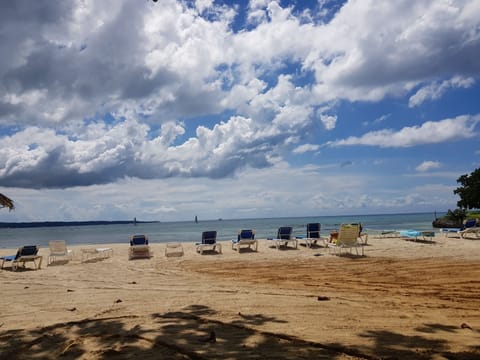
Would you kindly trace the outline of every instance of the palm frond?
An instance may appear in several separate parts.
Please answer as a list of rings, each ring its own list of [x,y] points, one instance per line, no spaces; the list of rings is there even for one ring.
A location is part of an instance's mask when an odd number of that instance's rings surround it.
[[[15,206],[14,205],[14,201],[4,195],[0,193],[0,208],[2,208],[6,207],[10,210],[13,210]]]

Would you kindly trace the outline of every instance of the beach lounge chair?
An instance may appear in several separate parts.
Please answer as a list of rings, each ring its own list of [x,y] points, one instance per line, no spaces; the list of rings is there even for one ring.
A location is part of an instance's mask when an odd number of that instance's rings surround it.
[[[0,263],[0,268],[3,269],[5,262],[10,262],[13,271],[17,271],[20,263],[24,268],[26,262],[33,262],[36,269],[40,269],[43,258],[38,255],[39,247],[38,245],[30,245],[28,246],[23,246],[18,249],[16,255],[4,256],[0,257],[1,265]],[[38,264],[36,263],[38,259]]]
[[[326,247],[326,243],[324,238],[322,238],[320,232],[321,228],[321,224],[319,223],[309,223],[306,227],[306,237],[300,236],[295,237],[300,241],[305,241],[305,245],[306,247],[310,247],[314,244],[315,244],[319,243],[317,242],[321,240]]]
[[[152,257],[152,253],[149,246],[148,241],[148,237],[145,235],[132,235],[130,239],[129,260],[133,259],[142,258],[148,258]]]
[[[179,242],[169,242],[165,244],[165,256],[168,257],[179,257],[184,255],[183,245]]]
[[[480,227],[478,223],[478,219],[470,219],[465,222],[465,223],[461,230],[458,231],[458,235],[459,234],[461,238],[466,238],[470,236],[467,236],[473,234],[477,238],[479,237],[480,233]]]
[[[292,227],[280,227],[277,232],[277,234],[276,238],[269,238],[266,240],[272,241],[277,249],[279,249],[283,246],[287,248],[289,243],[293,243],[295,249],[299,248],[298,247],[298,239],[292,237],[292,233],[293,229]]]
[[[480,232],[480,229],[475,229],[478,225],[478,220],[476,219],[470,219],[465,221],[461,228],[441,228],[440,231],[441,233],[445,234],[445,237],[449,237],[449,235],[457,235],[463,238],[464,234],[468,235],[470,233],[475,233]]]
[[[341,255],[342,249],[346,249],[351,253],[353,248],[359,256],[358,248],[361,248],[362,252],[362,256],[364,256],[364,244],[359,240],[360,234],[360,224],[342,224],[339,230],[337,239],[333,242],[328,244],[329,249],[333,249],[335,255],[338,249],[338,254]]]
[[[196,246],[196,251],[201,254],[203,254],[203,251],[208,250],[219,251],[217,252],[222,253],[222,249],[221,244],[217,243],[216,239],[217,235],[217,231],[204,231],[202,234],[202,241],[195,244]]]
[[[236,250],[240,252],[242,246],[247,246],[250,250],[254,245],[254,251],[257,251],[258,247],[258,242],[255,238],[255,231],[253,230],[240,230],[237,235],[237,239],[232,239],[232,249]]]
[[[428,241],[427,237],[428,238],[432,238],[435,236],[435,232],[431,231],[427,231],[407,230],[403,230],[399,232],[400,236],[407,240],[412,240],[416,241],[420,238],[424,241]],[[429,241],[433,242],[433,239]]]
[[[73,251],[68,249],[67,250],[66,241],[64,240],[53,240],[49,242],[49,245],[50,253],[47,259],[47,265],[49,265],[54,262],[57,261],[57,258],[65,258],[68,260],[67,261],[72,259],[73,257]]]
[[[368,234],[364,232],[363,231],[363,227],[361,223],[355,224],[357,223],[355,223],[351,225],[357,225],[359,226],[359,230],[358,239],[357,239],[361,244],[366,245],[367,245],[368,241]]]

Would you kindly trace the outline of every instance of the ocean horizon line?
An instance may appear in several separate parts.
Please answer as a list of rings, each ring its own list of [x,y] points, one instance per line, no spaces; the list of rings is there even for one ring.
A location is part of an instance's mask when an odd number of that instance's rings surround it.
[[[181,223],[195,221],[196,216],[191,220],[138,220],[135,218],[132,220],[71,220],[65,221],[61,220],[57,221],[30,221],[8,222],[0,222],[0,228],[25,228],[48,227],[86,226],[105,225],[118,225],[163,223]],[[353,217],[395,216],[400,215],[417,215],[432,214],[432,219],[436,219],[438,215],[446,214],[446,211],[436,211],[432,212],[428,211],[418,211],[420,212],[378,213],[367,214],[317,215],[267,217],[258,217],[254,218],[250,217],[244,218],[232,218],[198,219],[198,222],[232,221],[264,220],[275,219],[313,218],[318,217],[324,218]]]

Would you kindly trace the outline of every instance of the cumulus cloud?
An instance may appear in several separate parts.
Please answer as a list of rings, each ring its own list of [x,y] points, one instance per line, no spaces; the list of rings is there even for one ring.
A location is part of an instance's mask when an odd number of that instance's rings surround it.
[[[423,172],[429,171],[433,169],[437,169],[437,168],[441,167],[441,163],[437,161],[424,161],[416,167],[416,171]]]
[[[337,140],[328,144],[331,146],[348,146],[359,145],[376,146],[385,148],[410,147],[419,145],[440,143],[457,140],[471,138],[477,135],[475,132],[477,125],[480,121],[480,115],[474,116],[460,116],[455,118],[436,121],[428,121],[419,126],[415,126],[405,127],[399,130],[388,129],[370,132],[358,137],[352,136],[345,139]]]
[[[323,113],[320,117],[321,122],[324,124],[325,129],[330,130],[334,129],[337,121],[337,117],[336,116],[328,115],[323,115]]]
[[[241,10],[241,4],[225,5],[209,0],[148,2],[103,0],[56,2],[19,0],[0,4],[0,33],[5,34],[0,43],[0,128],[5,135],[0,139],[0,186],[50,188],[109,183],[128,177],[146,179],[176,177],[227,177],[246,167],[259,168],[272,166],[287,151],[302,152],[315,150],[308,132],[314,129],[320,134],[336,128],[340,120],[335,113],[335,104],[351,101],[378,101],[391,96],[401,96],[418,89],[410,98],[410,105],[416,106],[428,99],[435,100],[452,88],[471,86],[480,70],[478,59],[480,52],[480,9],[476,1],[386,2],[374,7],[368,2],[348,1],[325,12],[326,2],[318,2],[319,14],[299,11],[278,1],[254,0]],[[385,147],[405,147],[472,137],[479,118],[464,116],[395,130],[384,130],[333,142],[332,146],[363,144]],[[246,24],[236,24],[244,14]]]
[[[194,136],[176,144],[178,137],[184,135],[185,130],[182,124],[170,122],[162,124],[157,137],[149,138],[150,127],[135,120],[121,121],[109,126],[103,123],[93,123],[87,126],[83,134],[78,137],[36,127],[32,127],[8,137],[0,138],[0,186],[40,188],[48,188],[102,184],[128,177],[147,179],[176,177],[198,177],[221,178],[231,176],[241,168],[260,168],[272,166],[276,148],[291,140],[288,131],[280,134],[273,125],[271,130],[259,131],[251,119],[233,116],[228,122],[216,124],[212,129],[202,126],[198,127]],[[315,146],[311,145],[308,150],[312,151]]]

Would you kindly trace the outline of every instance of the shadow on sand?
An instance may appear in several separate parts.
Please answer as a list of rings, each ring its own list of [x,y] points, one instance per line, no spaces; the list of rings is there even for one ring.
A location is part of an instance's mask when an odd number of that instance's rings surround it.
[[[431,359],[438,356],[450,359],[468,360],[479,359],[480,347],[473,348],[468,352],[450,353],[444,340],[437,340],[420,336],[407,336],[389,331],[369,331],[361,335],[372,345],[353,348],[341,343],[322,343],[312,342],[284,334],[261,331],[262,324],[275,323],[284,324],[285,329],[289,325],[283,320],[258,314],[238,314],[238,318],[230,321],[215,320],[210,317],[219,316],[214,309],[201,305],[192,305],[176,312],[157,313],[146,316],[127,315],[118,317],[85,319],[29,330],[9,330],[0,332],[0,357],[16,359],[75,359],[80,358],[105,359],[190,359],[194,360],[215,359],[365,359]],[[431,335],[441,331],[455,332],[461,329],[440,324],[426,324],[415,330]]]

